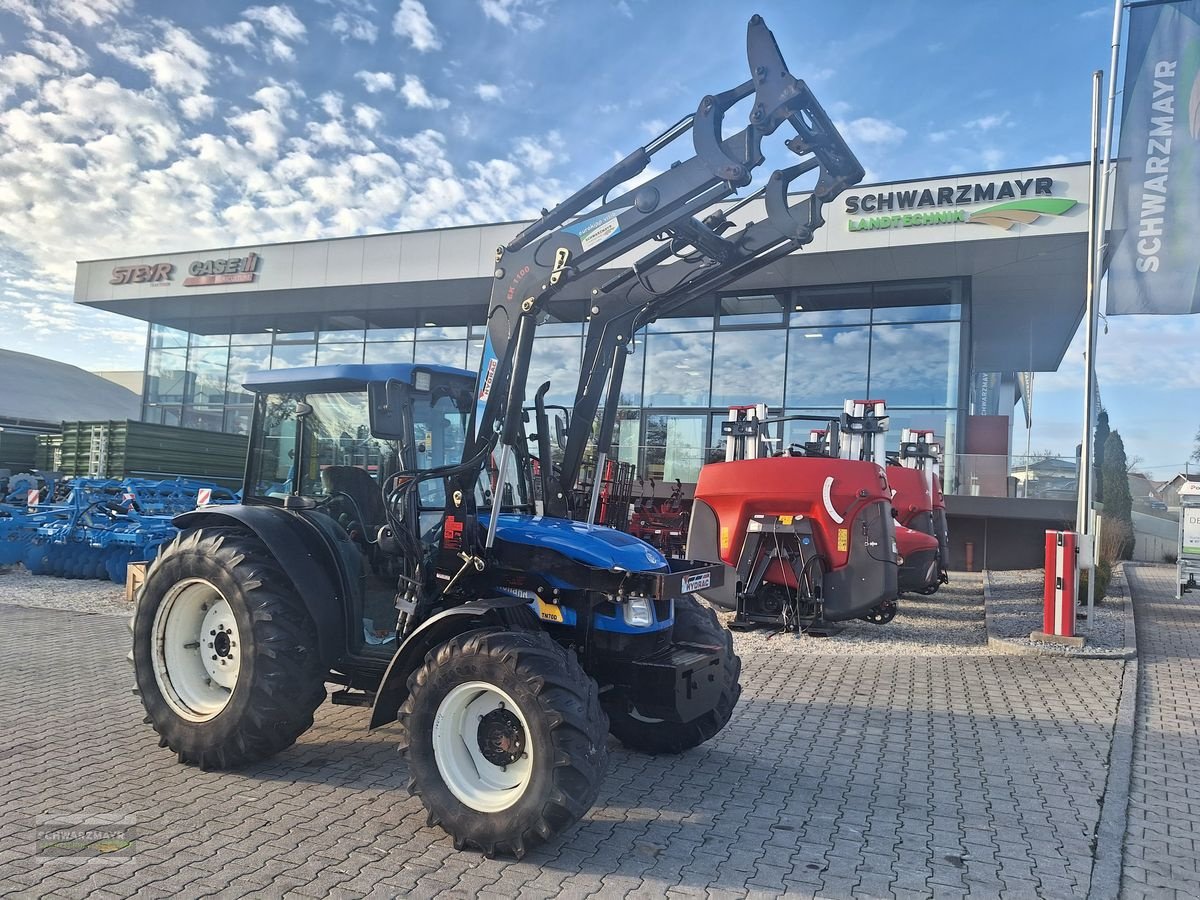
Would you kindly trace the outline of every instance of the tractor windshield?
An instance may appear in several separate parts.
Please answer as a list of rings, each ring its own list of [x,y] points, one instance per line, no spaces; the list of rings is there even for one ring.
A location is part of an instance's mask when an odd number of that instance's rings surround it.
[[[292,493],[310,497],[326,497],[336,493],[348,493],[352,496],[369,487],[378,492],[379,479],[398,470],[398,446],[395,442],[373,437],[370,432],[367,394],[363,392],[269,394],[262,397],[261,429],[252,452],[250,488],[255,496],[280,499]],[[312,411],[303,412],[305,403]]]

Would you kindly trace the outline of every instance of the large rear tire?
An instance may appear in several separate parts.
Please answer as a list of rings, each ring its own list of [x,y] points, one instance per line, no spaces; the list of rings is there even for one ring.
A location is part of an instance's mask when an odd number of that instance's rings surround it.
[[[265,759],[290,746],[313,723],[313,712],[325,698],[325,670],[319,658],[315,626],[284,572],[257,537],[233,527],[184,530],[159,556],[150,569],[139,597],[133,624],[133,659],[138,688],[150,724],[160,736],[160,745],[177,752],[180,762],[208,769],[231,768]]]
[[[435,648],[408,680],[409,694],[397,715],[402,731],[401,749],[409,761],[409,793],[420,796],[429,813],[429,823],[439,825],[454,838],[455,847],[476,846],[489,855],[504,853],[520,857],[532,846],[551,839],[583,816],[595,802],[607,762],[607,718],[599,703],[596,683],[583,672],[575,657],[543,632],[489,628],[464,633]]]
[[[723,681],[717,702],[712,709],[687,723],[671,722],[641,715],[634,700],[625,694],[618,694],[608,708],[611,732],[628,748],[654,754],[677,754],[700,745],[720,732],[729,721],[741,692],[740,682],[741,661],[733,649],[732,635],[722,625],[712,609],[690,595],[675,600],[674,642],[701,645],[713,648],[720,653]]]

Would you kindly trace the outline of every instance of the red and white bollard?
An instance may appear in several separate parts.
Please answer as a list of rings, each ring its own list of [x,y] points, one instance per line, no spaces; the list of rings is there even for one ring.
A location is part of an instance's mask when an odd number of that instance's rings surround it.
[[[1045,542],[1044,623],[1042,632],[1032,632],[1031,640],[1064,643],[1081,647],[1084,639],[1075,635],[1075,609],[1079,568],[1077,548],[1078,536],[1075,532],[1046,530]]]

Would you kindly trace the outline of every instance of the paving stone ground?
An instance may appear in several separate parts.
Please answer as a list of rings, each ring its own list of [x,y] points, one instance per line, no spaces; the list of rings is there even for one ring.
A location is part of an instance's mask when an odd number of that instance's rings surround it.
[[[1188,592],[1182,600],[1175,600],[1175,566],[1125,566],[1134,600],[1138,632],[1139,664],[1139,698],[1121,889],[1122,898],[1200,897],[1200,595]]]
[[[129,689],[128,630],[119,618],[0,604],[0,893],[23,897],[258,896],[663,897],[769,895],[840,897],[1072,897],[1085,895],[1123,662],[961,654],[804,654],[774,652],[774,640],[745,649],[742,700],[729,727],[710,743],[680,757],[649,757],[614,748],[610,770],[595,808],[560,840],[517,861],[455,851],[441,829],[427,827],[419,800],[409,797],[393,731],[365,732],[367,710],[326,706],[297,745],[264,764],[227,774],[180,766],[156,741]],[[54,859],[36,852],[37,826],[105,815],[133,823],[131,858],[118,865]],[[939,602],[981,610],[978,589],[960,587],[939,596]]]

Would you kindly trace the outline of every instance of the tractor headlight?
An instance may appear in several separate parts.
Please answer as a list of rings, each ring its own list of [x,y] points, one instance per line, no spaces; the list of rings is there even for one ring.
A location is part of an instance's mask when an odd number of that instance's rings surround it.
[[[631,627],[647,627],[653,624],[653,615],[650,600],[642,597],[628,598],[623,607],[624,622]]]

